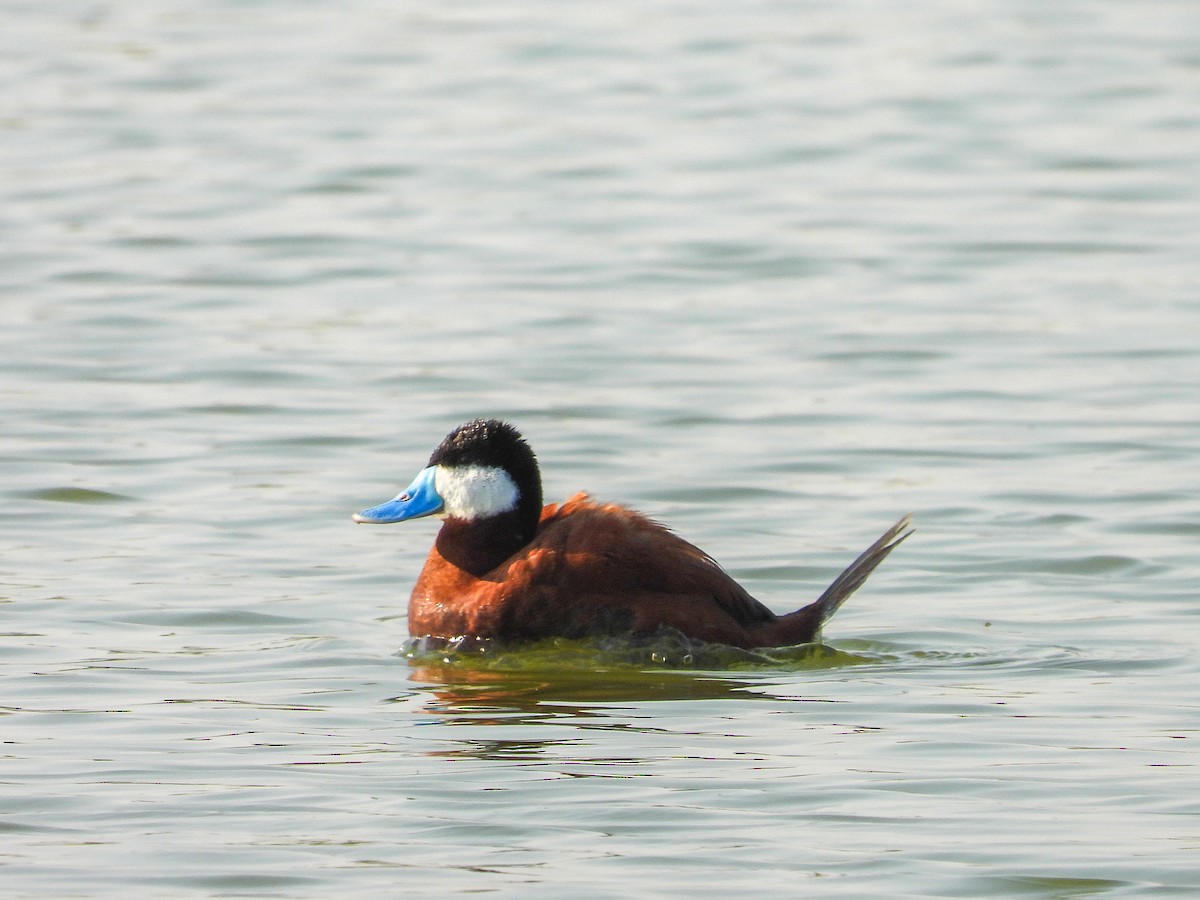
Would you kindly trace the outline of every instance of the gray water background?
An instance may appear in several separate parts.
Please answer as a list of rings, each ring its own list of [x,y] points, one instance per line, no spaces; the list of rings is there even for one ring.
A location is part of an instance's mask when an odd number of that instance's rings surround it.
[[[1197,664],[1200,598],[1200,8],[1190,1],[671,3],[6,2],[0,45],[0,491],[0,888],[6,896],[350,896],[479,892],[510,896],[1193,896],[1200,887]],[[539,451],[549,500],[584,488],[668,522],[779,612],[801,605],[899,514],[913,511],[919,529],[828,626],[825,651],[772,667],[689,670],[570,657],[488,672],[409,664],[402,656],[405,597],[433,537],[432,523],[356,529],[348,515],[402,488],[451,426],[479,414],[511,418]]]

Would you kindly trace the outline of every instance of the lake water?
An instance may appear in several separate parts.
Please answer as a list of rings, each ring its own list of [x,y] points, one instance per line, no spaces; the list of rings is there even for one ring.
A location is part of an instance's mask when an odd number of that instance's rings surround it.
[[[1184,897],[1200,891],[1200,19],[1194,0],[979,4],[886,2],[609,3],[109,2],[5,3],[0,162],[0,380],[4,506],[0,514],[0,887],[5,896],[627,896]],[[827,627],[824,646],[755,662],[635,646],[619,654],[564,647],[477,661],[404,658],[406,596],[434,534],[433,522],[357,529],[349,514],[393,496],[451,427],[478,414],[510,418],[540,453],[549,500],[584,488],[670,523],[778,612],[804,604],[893,520],[912,511],[918,529]]]

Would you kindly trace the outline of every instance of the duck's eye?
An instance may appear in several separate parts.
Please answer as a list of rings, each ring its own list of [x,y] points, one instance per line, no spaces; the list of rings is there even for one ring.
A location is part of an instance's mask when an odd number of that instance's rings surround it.
[[[406,492],[402,492],[397,499],[398,501],[405,502],[411,500],[411,496]]]

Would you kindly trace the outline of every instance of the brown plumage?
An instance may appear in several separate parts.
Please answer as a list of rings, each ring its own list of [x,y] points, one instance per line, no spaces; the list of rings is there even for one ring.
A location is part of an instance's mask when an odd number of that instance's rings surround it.
[[[469,423],[452,432],[430,459],[430,465],[403,495],[354,518],[362,522],[387,522],[439,513],[446,519],[409,598],[409,632],[415,637],[453,638],[463,636],[515,643],[555,637],[648,633],[671,627],[695,639],[745,648],[783,646],[816,640],[822,624],[911,531],[908,517],[901,519],[846,569],[816,601],[790,614],[776,615],[742,588],[708,555],[659,524],[623,506],[594,503],[585,493],[540,509],[540,477],[531,451],[511,426],[491,421]]]

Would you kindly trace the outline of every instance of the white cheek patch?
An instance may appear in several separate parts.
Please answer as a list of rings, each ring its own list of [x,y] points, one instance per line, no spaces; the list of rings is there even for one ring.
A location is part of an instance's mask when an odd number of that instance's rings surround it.
[[[481,466],[449,467],[437,466],[434,484],[437,492],[444,501],[442,516],[466,520],[482,519],[516,509],[520,491],[504,468]]]

